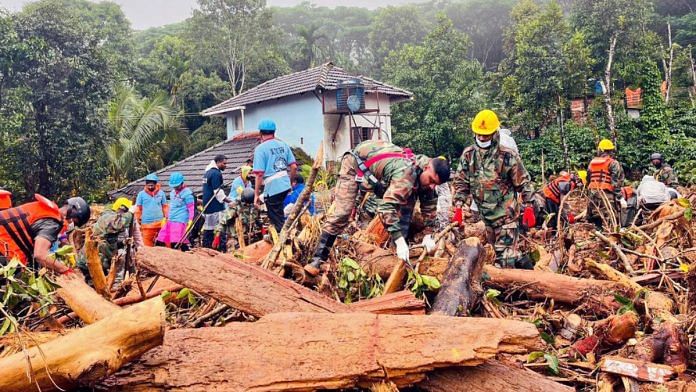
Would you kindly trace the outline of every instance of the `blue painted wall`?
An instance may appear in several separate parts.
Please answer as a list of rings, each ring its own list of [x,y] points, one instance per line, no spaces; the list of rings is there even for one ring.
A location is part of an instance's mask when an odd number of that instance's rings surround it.
[[[312,93],[305,94],[288,97],[247,106],[244,112],[244,130],[249,131],[256,130],[259,122],[263,119],[268,118],[272,119],[276,122],[277,128],[276,136],[294,147],[300,147],[311,156],[315,155],[324,136],[324,121],[321,101]],[[235,132],[240,131],[235,126],[234,116],[238,116],[240,112],[234,112],[232,116],[226,116],[228,138],[233,137]]]

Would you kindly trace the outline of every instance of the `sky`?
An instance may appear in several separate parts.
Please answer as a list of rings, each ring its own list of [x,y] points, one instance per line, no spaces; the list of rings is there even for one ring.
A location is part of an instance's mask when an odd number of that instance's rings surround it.
[[[196,0],[111,0],[121,6],[122,10],[131,22],[133,28],[139,30],[181,21],[189,17],[196,4]],[[383,6],[411,3],[418,0],[347,0],[314,0],[310,2],[316,5],[333,7],[338,5],[363,7],[372,9]],[[19,11],[24,4],[31,2],[30,0],[0,0],[0,7],[13,11]],[[284,7],[298,5],[304,0],[267,0],[268,5]]]

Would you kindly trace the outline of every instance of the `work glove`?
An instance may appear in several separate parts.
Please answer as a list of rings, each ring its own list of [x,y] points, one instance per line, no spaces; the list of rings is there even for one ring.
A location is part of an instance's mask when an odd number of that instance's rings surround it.
[[[398,258],[400,259],[410,267],[411,266],[409,258],[409,249],[408,245],[403,237],[399,237],[395,242],[396,246],[396,253]]]
[[[218,249],[219,248],[221,239],[220,238],[220,234],[218,233],[216,233],[213,240],[212,245],[212,246],[214,249]]]
[[[619,203],[622,209],[627,209],[628,205],[627,206],[627,202],[624,198],[620,198],[622,199],[619,199]]]
[[[422,244],[425,249],[426,253],[430,254],[431,253],[436,249],[437,244],[432,235],[429,234],[424,237],[422,241]]]
[[[575,219],[574,214],[573,214],[569,212],[568,211],[567,216],[568,223],[573,224],[575,223]]]
[[[74,274],[75,272],[73,268],[69,268],[67,269],[60,274],[62,275],[67,275]]]
[[[523,213],[522,223],[523,227],[528,228],[526,229],[532,228],[536,226],[536,220],[533,207],[531,206],[526,206]]]
[[[461,226],[463,223],[463,212],[462,207],[456,207],[455,206],[454,211],[452,218],[452,223],[456,223]]]
[[[163,227],[165,226],[167,222],[167,218],[163,218],[160,222],[162,228]]]
[[[287,217],[292,212],[292,208],[293,210],[295,204],[294,203],[290,203],[285,207],[283,211],[284,211],[284,215]]]

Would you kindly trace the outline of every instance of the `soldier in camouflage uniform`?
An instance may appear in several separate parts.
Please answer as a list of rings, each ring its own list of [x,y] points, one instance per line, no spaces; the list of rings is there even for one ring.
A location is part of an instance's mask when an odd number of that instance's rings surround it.
[[[496,114],[488,109],[478,113],[471,125],[475,136],[475,144],[466,148],[461,155],[458,169],[453,180],[455,205],[459,207],[468,203],[469,196],[476,202],[480,215],[486,226],[489,240],[493,244],[496,254],[496,263],[505,268],[523,267],[528,269],[531,265],[528,257],[522,257],[518,245],[520,212],[521,208],[519,200],[520,194],[527,210],[528,208],[533,215],[531,200],[533,193],[530,177],[519,156],[514,150],[500,145],[500,137],[498,131],[500,124]]]
[[[587,214],[589,222],[594,223],[597,228],[601,229],[604,222],[610,223],[614,222],[617,226],[621,225],[621,211],[627,209],[628,205],[622,194],[622,188],[624,184],[624,172],[620,163],[614,157],[615,148],[613,143],[609,139],[604,139],[598,144],[599,155],[592,160],[588,169],[588,180],[589,200]],[[609,217],[614,216],[613,220]]]
[[[373,192],[380,200],[375,211],[397,246],[397,254],[403,261],[408,262],[408,248],[405,237],[410,219],[416,200],[420,201],[421,212],[425,220],[434,222],[436,211],[437,198],[434,190],[435,186],[449,181],[449,164],[446,160],[438,158],[432,159],[423,155],[414,156],[400,147],[388,142],[376,140],[361,143],[353,150],[343,156],[333,204],[333,212],[329,214],[323,226],[319,242],[311,263],[305,266],[305,271],[312,276],[319,274],[321,264],[327,260],[335,239],[347,226],[356,204],[362,201],[361,192]],[[426,242],[431,245],[432,238]]]
[[[243,190],[239,200],[235,201],[223,214],[214,231],[213,248],[216,249],[220,246],[220,239],[223,232],[227,234],[227,238],[231,238],[235,242],[234,247],[238,246],[239,240],[235,226],[237,219],[241,219],[246,244],[262,239],[261,229],[262,223],[260,217],[259,211],[254,205],[254,191],[251,187]]]
[[[652,163],[654,167],[652,175],[656,180],[662,182],[668,187],[672,188],[676,188],[679,184],[678,179],[672,167],[668,164],[664,162],[664,158],[662,154],[658,153],[653,153],[650,157]]]

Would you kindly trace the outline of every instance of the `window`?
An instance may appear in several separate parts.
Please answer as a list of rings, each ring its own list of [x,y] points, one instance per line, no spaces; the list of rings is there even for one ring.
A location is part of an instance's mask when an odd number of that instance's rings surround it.
[[[351,130],[351,149],[364,141],[372,140],[375,132],[376,128],[362,127],[352,127]]]

